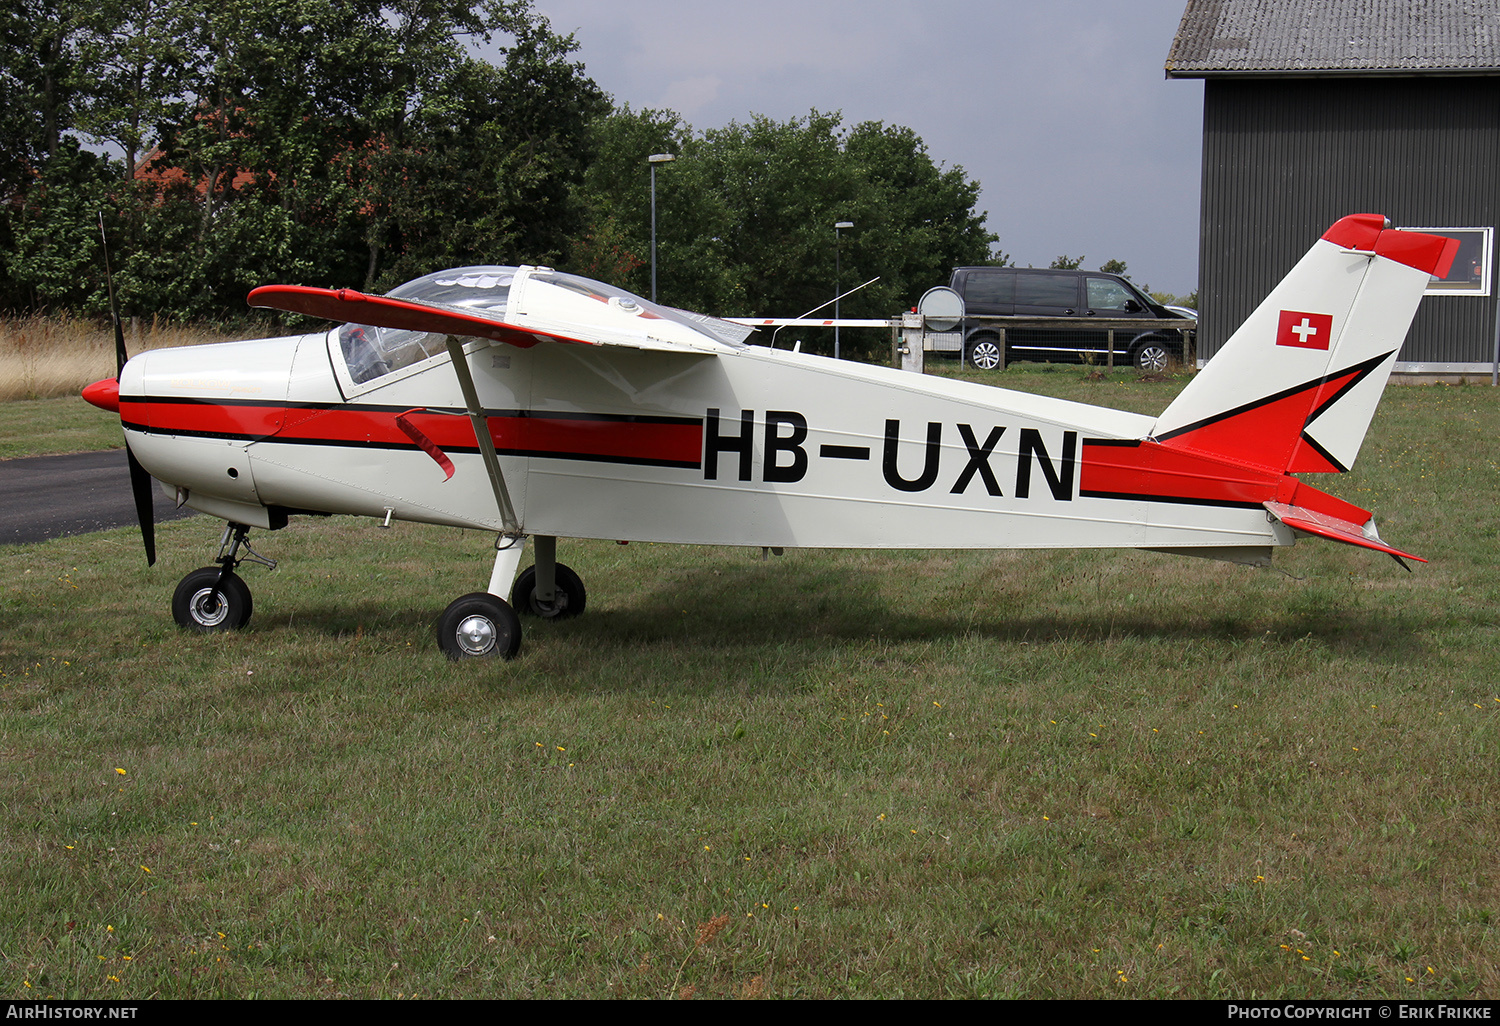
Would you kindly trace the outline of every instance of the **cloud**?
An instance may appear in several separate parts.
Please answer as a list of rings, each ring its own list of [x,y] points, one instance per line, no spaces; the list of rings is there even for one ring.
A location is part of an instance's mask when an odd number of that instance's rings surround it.
[[[722,79],[716,75],[704,75],[672,81],[661,95],[659,102],[650,105],[674,110],[690,121],[699,111],[718,100]]]

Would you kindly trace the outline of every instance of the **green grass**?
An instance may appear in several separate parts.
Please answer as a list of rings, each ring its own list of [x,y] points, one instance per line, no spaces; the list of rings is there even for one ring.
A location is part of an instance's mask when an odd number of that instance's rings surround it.
[[[61,454],[124,447],[124,441],[118,416],[92,407],[75,394],[68,397],[0,402],[0,459]]]
[[[1,864],[10,907],[0,926],[0,991],[10,998],[679,996],[730,997],[1494,997],[1500,993],[1500,836],[1497,535],[1500,394],[1487,388],[1390,388],[1355,472],[1316,483],[1374,510],[1389,541],[1434,560],[1409,574],[1377,554],[1314,541],[1277,554],[1279,573],[1137,552],[793,552],[762,562],[759,551],[562,542],[560,555],[589,585],[589,612],[565,624],[530,623],[516,662],[451,665],[436,654],[431,625],[443,605],[488,577],[490,538],[479,533],[335,518],[256,536],[281,569],[246,568],[257,610],[247,631],[213,638],[178,632],[166,607],[177,578],[211,559],[218,532],[206,519],[161,525],[159,566],[146,570],[132,530],[0,549]],[[1077,370],[1006,371],[1004,384],[1149,412],[1164,406],[1181,382],[1088,381]]]

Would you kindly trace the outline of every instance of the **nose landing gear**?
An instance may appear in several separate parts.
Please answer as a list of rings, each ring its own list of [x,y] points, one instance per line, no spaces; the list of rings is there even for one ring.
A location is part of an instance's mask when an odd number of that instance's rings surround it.
[[[171,603],[174,620],[183,628],[203,632],[239,629],[247,624],[253,611],[253,601],[249,586],[233,571],[246,560],[275,569],[276,562],[254,552],[247,542],[248,526],[231,523],[225,528],[215,566],[204,567],[190,572],[178,584]],[[241,548],[247,555],[239,556]]]

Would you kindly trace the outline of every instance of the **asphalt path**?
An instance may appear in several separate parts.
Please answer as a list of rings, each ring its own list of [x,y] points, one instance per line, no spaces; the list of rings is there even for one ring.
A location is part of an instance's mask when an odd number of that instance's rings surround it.
[[[137,524],[125,449],[0,461],[0,544],[21,544]],[[152,486],[156,523],[192,515],[192,509],[177,509],[154,480]]]

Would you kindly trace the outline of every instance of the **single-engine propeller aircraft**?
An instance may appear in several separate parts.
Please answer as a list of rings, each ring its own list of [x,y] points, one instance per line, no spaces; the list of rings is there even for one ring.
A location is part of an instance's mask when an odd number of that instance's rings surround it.
[[[1370,513],[1301,482],[1295,475],[1351,468],[1429,277],[1447,273],[1457,241],[1391,229],[1383,216],[1356,214],[1336,222],[1159,418],[744,343],[749,328],[654,304],[607,285],[543,267],[466,267],[430,274],[381,296],[293,285],[256,288],[249,303],[343,322],[328,333],[141,353],[84,395],[122,418],[138,498],[154,476],[184,504],[227,521],[216,564],[184,576],[172,601],[179,624],[203,631],[242,627],[251,616],[251,592],[235,571],[245,559],[267,563],[246,544],[250,528],[277,530],[294,514],[349,514],[492,530],[497,543],[487,589],[457,598],[437,621],[438,644],[450,658],[515,655],[522,637],[517,612],[558,619],[583,613],[586,593],[578,574],[555,559],[557,538],[783,547],[984,548],[1133,547],[1265,566],[1273,549],[1309,534],[1414,560],[1383,542]],[[528,538],[536,565],[516,576]]]

